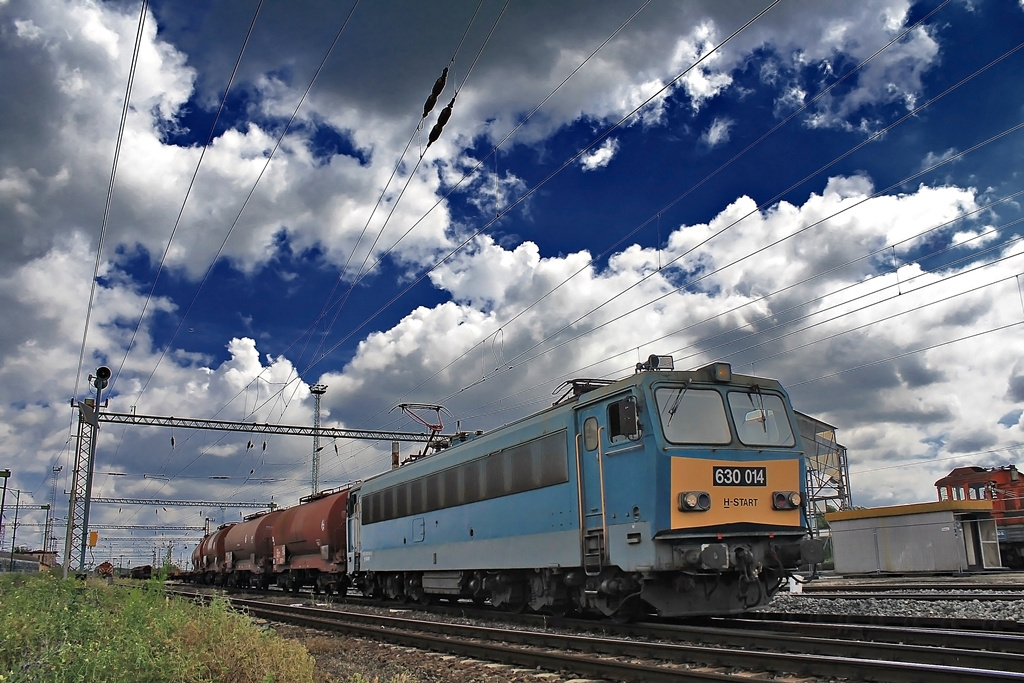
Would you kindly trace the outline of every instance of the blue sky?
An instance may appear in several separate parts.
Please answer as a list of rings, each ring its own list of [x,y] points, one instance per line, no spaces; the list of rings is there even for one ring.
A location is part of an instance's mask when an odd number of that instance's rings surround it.
[[[312,420],[311,384],[324,383],[323,422],[353,428],[418,429],[392,407],[401,402],[443,403],[464,428],[490,429],[547,405],[558,383],[572,376],[620,376],[649,353],[673,353],[684,368],[718,360],[789,385],[797,409],[835,424],[849,452],[855,504],[880,505],[931,500],[933,482],[955,466],[1019,463],[1024,393],[1021,207],[1024,105],[1024,8],[1020,2],[614,2],[287,3],[254,2],[149,3],[99,260],[100,274],[81,367],[79,361],[113,158],[140,13],[138,2],[0,1],[0,56],[6,81],[0,101],[0,302],[10,322],[0,336],[0,375],[9,389],[0,414],[13,485],[35,504],[48,502],[51,467],[71,471],[71,398],[87,396],[87,374],[103,363],[115,369],[111,410],[308,425]],[[249,450],[246,436],[110,426],[100,432],[97,496],[293,502],[309,491],[309,442],[280,436]],[[320,469],[324,487],[366,477],[388,467],[388,444],[330,443]],[[97,507],[95,523],[155,524],[238,517],[239,511]],[[444,67],[450,71],[436,108],[421,122],[424,100]],[[427,147],[429,130],[454,95],[452,114],[438,141]],[[155,541],[140,532],[135,551],[147,557]],[[217,112],[237,59],[239,64],[219,118]]]

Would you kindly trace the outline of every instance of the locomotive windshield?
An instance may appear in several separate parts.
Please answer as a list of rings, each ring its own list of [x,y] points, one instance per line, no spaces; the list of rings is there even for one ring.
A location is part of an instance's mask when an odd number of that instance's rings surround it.
[[[697,389],[686,386],[677,387],[662,387],[655,390],[655,398],[661,423],[666,438],[670,443],[721,445],[731,443],[733,439],[722,394],[712,389]],[[747,446],[794,446],[795,439],[782,398],[778,395],[758,392],[730,391],[728,395],[728,410],[732,414],[739,441]]]
[[[795,438],[781,397],[773,394],[763,394],[759,392],[743,392],[733,391],[728,393],[728,400],[741,443],[751,446],[795,446]]]
[[[729,444],[732,439],[721,394],[715,390],[693,389],[688,386],[656,389],[655,394],[659,414],[666,439],[672,443],[685,444]]]

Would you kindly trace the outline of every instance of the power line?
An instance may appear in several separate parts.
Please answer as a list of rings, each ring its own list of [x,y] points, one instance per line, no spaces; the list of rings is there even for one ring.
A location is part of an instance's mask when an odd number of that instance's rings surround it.
[[[929,167],[847,206],[825,218],[819,220],[712,271],[707,271],[668,292],[556,345],[518,362],[514,362],[557,336],[656,275],[660,271],[652,271],[615,295],[537,342],[485,377],[462,389],[466,389],[487,379],[503,374],[576,340],[689,287],[795,237],[867,201],[881,196],[902,185],[1024,127],[1022,122],[963,151],[942,160]],[[716,237],[772,204],[810,178],[833,165],[864,145],[866,140],[846,152],[769,200],[759,205],[669,261],[666,266],[676,263]],[[1022,43],[936,97],[930,100],[878,133],[869,140],[889,130],[999,61],[1023,47]]]
[[[513,130],[513,131],[508,134],[502,142],[509,139],[514,132],[524,125],[527,119],[539,110],[542,105],[563,85],[568,81],[571,76],[578,72],[581,67],[585,64],[602,48],[616,35],[633,19],[640,13],[644,7],[646,7],[650,0],[648,0],[638,9],[624,22],[607,38],[603,41],[599,47],[580,65],[567,77],[556,87],[554,91],[545,98],[533,111],[533,112],[517,125]],[[402,238],[398,238],[400,239],[394,243],[370,268],[363,272],[361,267],[362,274],[358,275],[352,286],[359,282],[360,279],[368,272],[374,269],[386,255],[391,252]],[[331,305],[325,305],[325,307],[321,314],[313,324],[308,329],[307,327],[307,332],[310,332],[320,320],[322,320],[326,313],[328,309],[334,306],[333,304]],[[338,304],[339,308],[338,312],[340,312],[340,308],[344,303],[352,289],[350,288],[346,293],[341,299]],[[480,55],[490,36],[490,32],[487,39],[481,46],[481,47],[478,51],[476,58],[474,60],[473,64],[475,64]],[[456,188],[460,184],[468,177],[471,175],[472,171],[470,171],[463,175],[462,179],[460,179],[456,185]],[[504,13],[504,6],[502,10],[498,17],[492,25],[491,29],[491,33],[493,33],[494,29],[501,17],[501,12]],[[388,184],[387,183],[382,191],[381,197],[378,201],[378,206],[387,189],[387,185],[390,184],[390,178]],[[416,221],[410,229],[406,231],[406,232],[402,237],[408,234],[415,226],[419,224],[420,221]],[[400,160],[398,165],[395,167],[395,171],[392,172],[392,177],[394,177],[395,173],[400,166],[402,160]],[[438,206],[442,200],[440,200],[426,213],[428,213]],[[369,223],[370,217],[367,220],[367,226],[364,226],[363,231],[364,233]],[[494,148],[493,153],[497,153],[498,146],[503,143],[499,143],[499,145]],[[328,332],[329,332],[330,326],[328,326],[328,330],[323,334],[325,339]],[[409,174],[410,180],[415,174],[415,172]],[[455,188],[453,188],[449,191],[449,195],[454,192]],[[463,81],[463,85],[468,79],[468,72],[467,77]],[[455,56],[454,54],[451,61],[454,62]],[[311,366],[316,362],[315,360],[313,364],[312,362],[309,367],[313,367]],[[463,40],[466,38],[464,33]],[[460,49],[462,44],[460,40]],[[455,53],[458,54],[458,48]],[[483,162],[477,165],[479,167]],[[376,211],[376,205],[373,210]],[[391,211],[394,212],[394,206]],[[407,145],[406,150],[408,149],[409,145]],[[410,137],[410,145],[412,139]],[[365,259],[363,264],[365,267]],[[281,395],[279,391],[277,395]],[[383,226],[380,230],[383,231]],[[473,70],[471,66],[470,71]],[[397,206],[397,199],[395,203]],[[351,252],[349,257],[351,259]],[[507,1],[505,7],[507,7]],[[335,320],[337,316],[337,312],[335,318]],[[298,377],[294,378],[298,380]],[[391,213],[388,217],[390,218]],[[402,156],[404,157],[404,152]],[[399,194],[399,199],[401,196]],[[362,232],[360,236],[361,239]],[[259,379],[257,376],[257,381]],[[256,410],[254,407],[254,412]],[[467,31],[468,33],[468,26]],[[372,211],[371,216],[372,218]],[[347,269],[347,262],[346,267]],[[372,246],[371,249],[372,252]],[[180,328],[180,322],[179,325]]]
[[[301,107],[342,35],[360,1],[355,0],[340,28],[295,107],[289,119],[278,136],[274,146],[266,156],[266,160],[230,226],[203,279],[197,289],[189,305],[180,318],[177,326],[168,343],[168,349],[171,342],[180,330],[188,314],[191,310],[204,286],[212,274],[218,260],[262,178],[290,129]],[[166,354],[166,348],[152,372],[146,386],[155,374],[157,367]]]
[[[529,305],[501,324],[503,329],[585,270],[595,262],[652,221],[694,191],[798,115],[825,96],[849,77],[861,69],[890,46],[898,42],[926,21],[950,1],[945,1],[889,41],[870,56],[851,69],[741,151],[663,207],[657,213],[627,233],[595,258],[590,259],[574,273]],[[512,131],[513,133],[528,119],[563,85],[615,35],[641,11],[648,4],[646,2],[610,36],[579,66],[539,105]],[[468,355],[493,335],[487,337],[450,362],[405,394],[407,395]],[[511,132],[494,149],[491,153],[496,154],[499,147],[512,136]]]
[[[176,217],[155,274],[151,288],[123,357],[111,383],[116,382],[132,348],[149,306],[155,294],[156,287],[164,266],[183,214],[205,156],[213,141],[217,125],[226,105],[227,99],[263,4],[263,0],[259,0],[226,86],[206,140],[201,151]],[[150,376],[140,389],[135,402],[145,391],[163,357],[170,345],[169,341]]]
[[[562,171],[576,161],[586,152],[605,139],[613,131],[662,94],[686,75],[701,64],[780,2],[781,0],[774,1],[668,82],[615,123],[607,128],[584,147],[518,198],[507,208],[506,212],[524,201]],[[432,272],[441,266],[499,220],[499,216],[491,220],[471,234],[458,245],[417,277],[408,285],[327,350],[311,367],[335,350],[352,336],[422,281]]]

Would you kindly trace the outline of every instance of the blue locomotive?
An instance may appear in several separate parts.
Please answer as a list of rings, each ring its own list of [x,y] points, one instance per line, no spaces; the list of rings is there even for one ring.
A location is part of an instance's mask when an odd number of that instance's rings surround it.
[[[775,380],[733,374],[728,363],[716,363],[694,371],[673,371],[671,356],[651,356],[632,376],[619,380],[573,380],[564,396],[550,408],[486,434],[464,435],[448,448],[353,486],[348,499],[348,571],[351,582],[365,594],[415,601],[471,599],[516,611],[528,608],[558,614],[570,611],[625,618],[651,612],[664,616],[737,613],[765,604],[797,567],[823,561],[822,541],[809,537],[804,502],[805,467],[801,441],[788,395]]]

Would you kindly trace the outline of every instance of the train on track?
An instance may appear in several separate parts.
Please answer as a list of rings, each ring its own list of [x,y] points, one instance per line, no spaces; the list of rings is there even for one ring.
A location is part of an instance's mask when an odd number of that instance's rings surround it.
[[[997,534],[1002,562],[1006,567],[1016,570],[1024,570],[1024,480],[1014,464],[1001,467],[991,468],[972,466],[955,468],[946,476],[935,482],[939,500],[991,500],[993,508],[992,515],[997,525]]]
[[[808,535],[803,447],[788,395],[775,380],[734,374],[726,362],[692,371],[675,371],[670,356],[653,356],[622,380],[572,380],[552,407],[488,433],[461,433],[435,452],[356,484],[304,499],[298,506],[253,516],[207,535],[193,553],[193,580],[226,585],[315,589],[343,594],[349,590],[399,601],[470,600],[516,611],[573,612],[622,618],[651,613],[666,616],[737,613],[765,604],[794,571],[823,561],[823,542]]]

